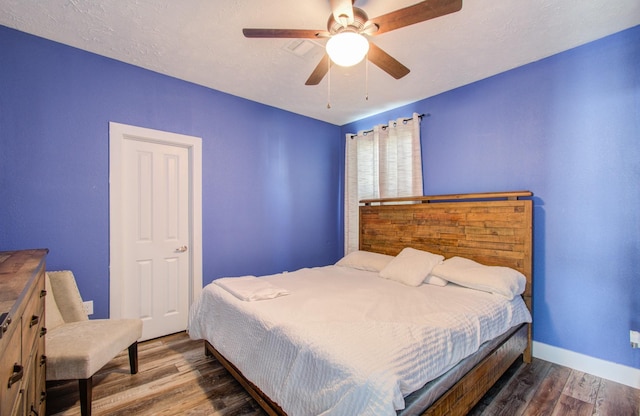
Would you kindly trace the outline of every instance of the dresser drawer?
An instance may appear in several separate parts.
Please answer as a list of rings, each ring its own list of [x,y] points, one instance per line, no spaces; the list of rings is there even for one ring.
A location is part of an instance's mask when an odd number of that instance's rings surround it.
[[[0,415],[10,415],[19,393],[25,374],[25,370],[22,364],[21,337],[21,323],[19,319],[10,323],[0,342],[0,348],[2,351],[2,356],[0,356]]]
[[[46,394],[46,364],[45,347],[44,342],[45,338],[44,336],[39,339],[35,354],[34,372],[35,374],[35,395],[33,403],[37,409],[37,413],[40,415],[45,415]]]
[[[35,282],[31,292],[27,298],[27,304],[22,319],[22,357],[26,359],[30,354],[37,339],[41,338],[44,326],[44,315],[45,311],[44,307],[45,281],[40,275]]]

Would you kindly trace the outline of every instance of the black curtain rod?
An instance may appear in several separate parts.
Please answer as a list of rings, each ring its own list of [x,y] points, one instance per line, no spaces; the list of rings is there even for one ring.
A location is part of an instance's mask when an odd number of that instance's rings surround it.
[[[430,113],[425,113],[427,114],[421,114],[418,116],[420,120],[421,119],[426,116],[427,117],[431,116],[430,115]],[[373,129],[365,131],[363,131],[363,135],[366,135],[373,132]],[[405,118],[407,119],[403,119],[403,122],[407,123],[405,122],[412,120],[412,118]],[[356,134],[352,134],[350,138],[354,139],[353,138],[359,136]],[[389,127],[388,125],[384,125],[380,127],[383,129],[385,129]]]

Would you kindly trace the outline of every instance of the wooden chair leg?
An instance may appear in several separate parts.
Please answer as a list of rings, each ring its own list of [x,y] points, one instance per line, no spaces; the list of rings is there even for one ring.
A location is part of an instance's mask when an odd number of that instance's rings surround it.
[[[131,374],[137,374],[138,370],[138,345],[137,341],[136,341],[128,347],[129,355],[129,360],[131,372]]]
[[[92,376],[87,379],[79,379],[79,389],[80,397],[81,415],[84,416],[91,416],[92,402]]]

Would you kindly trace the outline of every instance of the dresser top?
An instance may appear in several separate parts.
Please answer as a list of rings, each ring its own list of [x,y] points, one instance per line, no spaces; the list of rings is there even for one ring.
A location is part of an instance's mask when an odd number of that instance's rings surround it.
[[[10,251],[0,252],[0,325],[4,324],[5,319],[13,314],[12,310],[14,306],[22,297],[26,295],[26,289],[30,287],[30,283],[36,276],[36,272],[44,261],[49,249],[35,249],[31,250]]]

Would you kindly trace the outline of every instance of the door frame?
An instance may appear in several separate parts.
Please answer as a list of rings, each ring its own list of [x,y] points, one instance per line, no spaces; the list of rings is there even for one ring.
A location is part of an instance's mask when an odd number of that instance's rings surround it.
[[[188,251],[190,264],[189,295],[189,306],[198,298],[202,290],[203,279],[202,274],[202,139],[197,137],[134,126],[109,121],[109,180],[110,246],[109,287],[109,314],[112,319],[127,318],[123,311],[124,269],[122,248],[123,210],[123,181],[127,179],[122,176],[124,140],[135,140],[187,148],[189,156],[189,210],[191,238]]]

